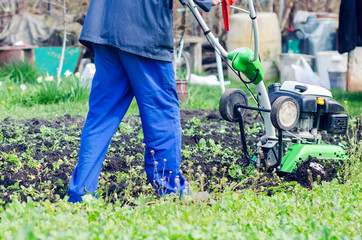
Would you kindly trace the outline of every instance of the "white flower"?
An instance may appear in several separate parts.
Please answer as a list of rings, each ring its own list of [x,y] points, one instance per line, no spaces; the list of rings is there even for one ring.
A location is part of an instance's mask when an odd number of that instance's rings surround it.
[[[52,76],[47,75],[47,78],[46,76],[45,81],[50,82],[54,80],[54,77]]]
[[[67,77],[68,77],[72,75],[72,71],[71,73],[69,70],[65,70],[67,71],[63,74]]]
[[[41,76],[37,78],[37,82],[40,83],[43,81],[43,77]]]
[[[20,87],[20,88],[22,91],[26,90],[27,86],[26,88],[25,84],[21,84]]]
[[[0,82],[0,86],[2,86],[3,82]]]
[[[75,75],[77,78],[80,78],[80,72],[76,72]]]

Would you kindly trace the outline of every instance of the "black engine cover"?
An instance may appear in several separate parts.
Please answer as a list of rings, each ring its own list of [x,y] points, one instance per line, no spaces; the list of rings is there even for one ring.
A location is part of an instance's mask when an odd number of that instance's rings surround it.
[[[269,94],[270,103],[272,104],[275,100],[276,99],[281,96],[289,96],[294,98],[298,103],[300,107],[301,118],[302,116],[303,118],[303,113],[316,113],[318,108],[317,107],[317,99],[322,96],[325,100],[325,104],[322,106],[324,114],[325,113],[339,113],[344,111],[344,107],[335,100],[329,97],[324,96],[308,95],[302,94],[302,92],[297,92],[285,90],[282,90],[278,88],[275,88],[274,84],[272,84],[269,88]],[[274,90],[270,91],[272,88]]]
[[[348,116],[345,114],[328,114],[321,117],[320,125],[320,129],[322,130],[326,130],[328,133],[332,133],[341,134],[346,133],[348,124]]]

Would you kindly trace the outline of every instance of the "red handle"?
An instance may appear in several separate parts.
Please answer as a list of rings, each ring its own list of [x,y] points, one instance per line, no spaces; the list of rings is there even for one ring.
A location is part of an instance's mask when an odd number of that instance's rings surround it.
[[[231,5],[237,1],[238,0],[222,0],[222,10],[224,25],[225,30],[228,31],[230,30],[229,13],[230,11],[230,5]]]

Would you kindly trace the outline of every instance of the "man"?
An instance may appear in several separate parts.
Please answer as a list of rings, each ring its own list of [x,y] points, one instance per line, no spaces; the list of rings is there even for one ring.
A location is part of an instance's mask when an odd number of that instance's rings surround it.
[[[128,109],[134,96],[139,108],[144,136],[145,150],[145,169],[148,180],[159,194],[165,194],[183,191],[187,186],[185,179],[180,172],[181,154],[181,133],[179,105],[172,62],[173,56],[173,31],[172,10],[173,0],[138,0],[134,1],[124,0],[91,0],[88,11],[80,38],[81,43],[94,50],[96,71],[92,84],[89,100],[89,110],[82,134],[78,163],[74,171],[68,187],[69,202],[80,202],[87,192],[95,192],[97,188],[99,175],[112,137]],[[208,11],[212,5],[218,4],[222,0],[194,0],[203,10]]]

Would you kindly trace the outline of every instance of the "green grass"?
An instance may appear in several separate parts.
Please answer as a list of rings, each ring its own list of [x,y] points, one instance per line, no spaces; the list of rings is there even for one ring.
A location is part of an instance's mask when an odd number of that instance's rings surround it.
[[[341,90],[332,90],[333,97],[338,101],[345,107],[347,114],[354,116],[362,116],[362,92],[348,92]]]
[[[132,206],[121,206],[121,202],[110,204],[101,199],[86,198],[82,204],[70,204],[64,199],[60,199],[54,203],[26,201],[21,202],[15,196],[13,203],[7,205],[5,209],[0,207],[0,239],[362,239],[362,176],[361,149],[357,144],[351,148],[351,165],[346,168],[348,179],[342,186],[335,181],[315,186],[310,190],[297,185],[287,192],[278,192],[271,197],[249,191],[234,192],[227,190],[217,193],[212,193],[209,201],[195,202],[189,199],[180,200],[171,195],[157,200],[141,195]],[[63,100],[56,104],[39,104],[35,102],[27,106],[17,97],[32,96],[33,92],[23,93],[19,89],[19,83],[14,84],[8,79],[0,81],[4,83],[0,88],[0,109],[0,121],[7,117],[19,119],[59,117],[66,114],[86,116],[88,105],[85,98],[75,102]],[[189,99],[181,104],[182,109],[217,109],[222,90],[218,87],[189,85]],[[361,116],[361,93],[351,93],[339,91],[332,91],[336,99],[346,107],[348,113],[355,116]],[[127,115],[133,115],[139,112],[134,100]],[[244,88],[240,82],[232,81],[229,87]],[[34,87],[28,86],[28,90],[34,91],[38,88],[34,82]],[[14,89],[8,89],[10,83]]]
[[[8,117],[16,119],[45,118],[61,116],[68,113],[73,116],[76,115],[86,116],[88,109],[88,102],[85,97],[83,100],[75,102],[64,100],[66,101],[61,101],[57,104],[35,104],[31,107],[17,104],[0,104],[0,120]],[[199,108],[206,109],[218,109],[219,101],[222,95],[221,90],[219,86],[210,86],[189,84],[188,86],[189,96],[187,100],[181,102],[181,108],[184,109],[194,110]],[[347,92],[339,90],[332,90],[332,93],[335,99],[341,103],[345,108],[348,115],[355,116],[362,116],[362,92]],[[255,106],[254,102],[245,86],[241,82],[232,80],[230,85],[226,86],[226,89],[233,88],[240,88],[248,94],[249,98],[249,104]],[[138,109],[135,99],[132,103],[126,116],[138,114]],[[277,81],[265,81],[266,86]],[[4,86],[0,86],[0,92],[5,91]],[[0,100],[8,100],[0,95]],[[255,91],[254,87],[250,86],[251,90]],[[22,92],[19,89],[18,92]]]
[[[6,101],[5,105],[0,103],[0,120],[9,117],[15,119],[44,118],[58,117],[66,114],[86,116],[88,109],[88,101],[85,99],[81,101],[73,102],[65,100],[55,104],[38,104],[36,103],[30,106],[25,106],[22,104],[17,104],[19,102],[18,97],[21,92],[17,86],[17,85],[12,84],[0,86],[0,91],[9,92],[7,88],[11,85],[15,88],[10,91],[17,91],[16,93],[6,96],[0,96],[0,100]],[[222,95],[222,92],[219,86],[210,86],[189,84],[188,87],[189,96],[187,100],[181,102],[181,108],[192,110],[203,108],[201,109],[218,109],[219,101]],[[139,113],[136,101],[134,99],[126,116],[134,115]],[[225,88],[227,89],[232,88],[240,88],[247,92],[246,88],[240,81],[231,81],[231,84]],[[9,99],[16,97],[16,100],[12,100],[15,104],[8,104]],[[251,97],[249,97],[249,103],[255,105]],[[33,87],[30,91],[34,92],[37,88]],[[267,85],[275,81],[266,82]]]
[[[37,104],[30,107],[26,107],[22,106],[12,105],[6,108],[0,106],[0,121],[8,117],[14,119],[21,119],[42,118],[52,118],[62,116],[68,113],[72,115],[72,116],[77,115],[86,116],[88,109],[88,102],[76,102],[78,103],[70,102],[61,102],[63,103],[45,105]]]
[[[217,194],[212,194],[212,200],[195,202],[188,199],[181,200],[170,196],[152,202],[141,196],[135,202],[137,206],[120,206],[120,203],[108,204],[102,199],[97,200],[88,196],[82,204],[68,204],[65,198],[55,203],[45,202],[20,202],[16,200],[7,206],[5,211],[0,208],[0,238],[7,239],[361,239],[362,213],[362,171],[356,171],[350,174],[350,180],[343,185],[338,184],[337,181],[316,185],[310,190],[297,186],[290,192],[279,192],[271,197],[264,195],[257,195],[251,191],[235,192],[227,191]],[[362,170],[361,161],[356,159],[362,155],[355,155],[353,160],[356,169]]]
[[[0,68],[0,81],[11,81],[18,84],[25,83],[36,83],[36,79],[40,76],[42,75],[41,71],[34,66],[34,64],[33,64],[28,61],[21,61],[23,62],[13,63],[5,63],[5,65],[4,66]]]

